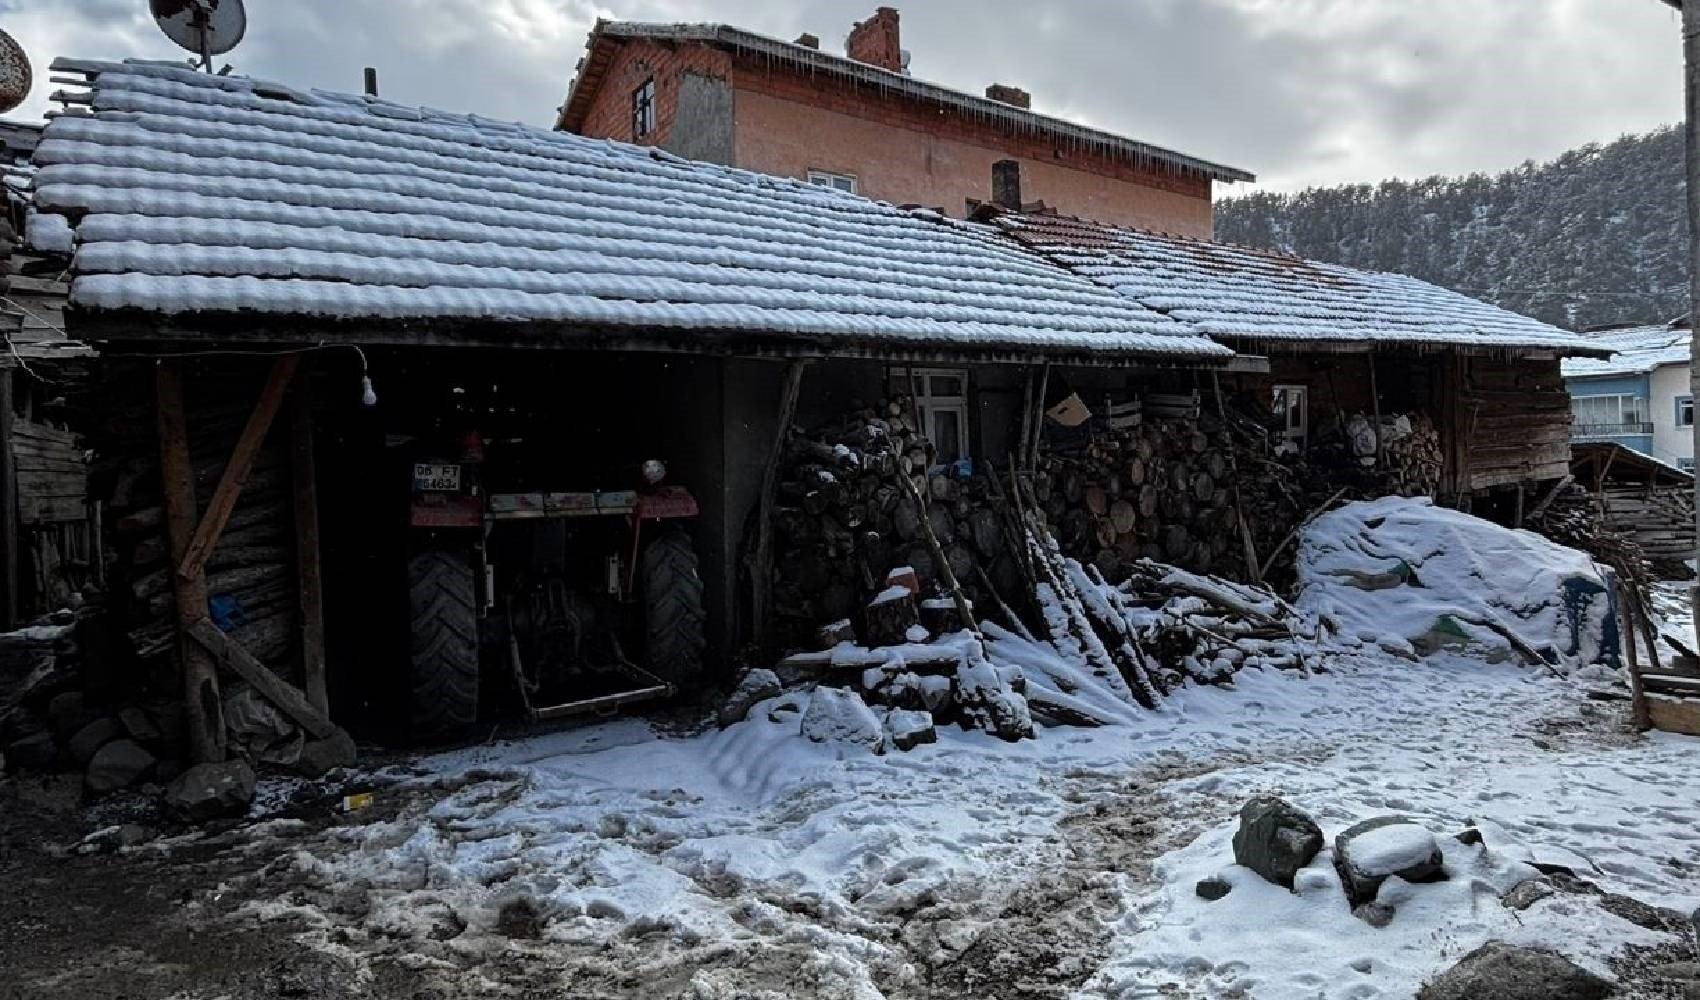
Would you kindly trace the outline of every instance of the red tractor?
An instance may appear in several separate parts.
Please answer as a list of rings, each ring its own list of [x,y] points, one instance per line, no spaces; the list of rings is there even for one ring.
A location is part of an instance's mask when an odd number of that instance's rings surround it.
[[[431,454],[413,462],[408,573],[411,624],[410,719],[414,741],[434,744],[464,738],[480,719],[480,704],[504,698],[531,721],[615,710],[623,704],[670,696],[700,677],[705,646],[703,587],[687,522],[698,515],[698,504],[686,488],[668,484],[662,462],[644,462],[641,488],[583,492],[489,492],[485,479],[501,479],[500,463],[486,463],[484,440],[471,432],[462,437],[457,455]]]

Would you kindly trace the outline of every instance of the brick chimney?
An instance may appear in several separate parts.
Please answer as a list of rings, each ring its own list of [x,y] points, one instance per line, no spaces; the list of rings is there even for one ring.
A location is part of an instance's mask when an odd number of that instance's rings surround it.
[[[903,72],[903,57],[900,43],[899,12],[895,7],[878,7],[872,17],[854,25],[846,41],[846,55],[851,59],[895,72]]]
[[[1031,95],[1023,89],[1007,85],[995,83],[986,87],[985,96],[992,100],[1026,110],[1031,110]]]
[[[1000,208],[1014,212],[1022,212],[1022,199],[1019,161],[1011,159],[996,161],[992,166],[992,203]]]
[[[809,33],[803,33],[794,40],[794,44],[816,50],[820,49],[820,40],[816,35]]]

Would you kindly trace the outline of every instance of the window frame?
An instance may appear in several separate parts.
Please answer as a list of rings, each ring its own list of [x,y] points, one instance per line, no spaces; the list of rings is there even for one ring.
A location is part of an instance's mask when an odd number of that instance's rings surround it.
[[[1300,448],[1304,448],[1308,440],[1309,414],[1309,385],[1289,383],[1279,383],[1271,386],[1271,402],[1272,410],[1283,419],[1282,440],[1294,442]],[[1292,418],[1294,411],[1291,407],[1281,407],[1278,400],[1285,395],[1293,397],[1298,403],[1296,411],[1298,415],[1297,426]]]
[[[1589,395],[1571,395],[1571,411],[1575,423],[1590,427],[1611,427],[1622,428],[1632,425],[1651,424],[1650,401],[1646,396],[1633,393],[1598,393]],[[1615,413],[1614,418],[1606,420],[1582,419],[1589,416],[1587,409],[1600,407],[1605,400],[1613,401],[1611,408]],[[1614,433],[1644,433],[1639,431],[1626,432],[1620,430]],[[1630,404],[1626,415],[1626,401]]]
[[[648,137],[656,129],[656,78],[652,75],[632,91],[631,104],[631,120],[633,141]]]
[[[859,195],[859,180],[857,175],[818,168],[807,168],[806,179],[810,185],[826,187],[845,193]]]
[[[1675,409],[1674,413],[1675,425],[1680,428],[1686,428],[1694,426],[1694,397],[1690,395],[1675,396]],[[1684,412],[1686,408],[1686,420]]]
[[[911,396],[923,426],[917,430],[938,450],[940,445],[935,418],[941,414],[950,413],[956,415],[958,454],[953,458],[945,458],[942,453],[935,455],[935,468],[963,460],[972,460],[973,450],[969,423],[971,382],[970,371],[964,368],[894,366],[888,369],[887,387],[894,387],[902,394]],[[934,379],[959,379],[959,392],[935,392]],[[919,380],[920,392],[916,387]]]

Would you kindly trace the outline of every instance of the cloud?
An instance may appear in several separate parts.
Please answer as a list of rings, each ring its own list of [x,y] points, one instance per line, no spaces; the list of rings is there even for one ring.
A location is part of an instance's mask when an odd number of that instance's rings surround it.
[[[1681,57],[1678,23],[1666,6],[1649,0],[1341,0],[914,0],[902,6],[904,39],[915,75],[976,93],[995,80],[1031,90],[1037,109],[1254,171],[1274,188],[1504,168],[1681,118]],[[356,91],[364,65],[378,66],[383,94],[396,100],[548,125],[565,93],[596,17],[667,21],[722,21],[786,39],[811,30],[832,50],[866,9],[824,0],[777,5],[765,0],[633,0],[615,5],[594,0],[249,0],[250,34],[227,59],[241,72],[307,86]],[[20,39],[36,63],[37,90],[19,114],[38,115],[49,106],[46,65],[54,55],[179,59],[187,56],[156,31],[139,0],[0,0],[0,25]]]

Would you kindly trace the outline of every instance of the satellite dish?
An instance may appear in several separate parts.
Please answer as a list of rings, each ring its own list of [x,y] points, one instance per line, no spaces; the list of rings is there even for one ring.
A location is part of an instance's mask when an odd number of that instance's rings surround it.
[[[4,30],[0,30],[0,113],[10,112],[24,101],[32,87],[32,69],[26,53],[18,42]]]
[[[211,72],[212,56],[229,52],[241,41],[246,29],[246,16],[242,0],[149,0],[150,9],[161,30],[176,44],[200,56],[203,68]]]

